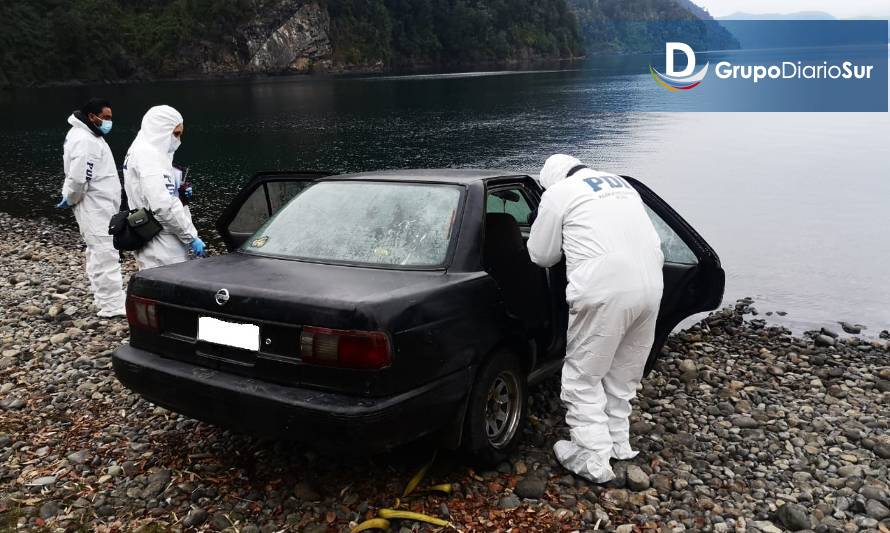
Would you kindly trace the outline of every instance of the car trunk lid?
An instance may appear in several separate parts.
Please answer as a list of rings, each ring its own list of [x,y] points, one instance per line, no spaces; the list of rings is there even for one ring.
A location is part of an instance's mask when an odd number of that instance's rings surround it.
[[[159,325],[158,331],[131,326],[131,343],[135,346],[200,366],[223,370],[263,381],[309,386],[366,395],[382,394],[399,388],[390,369],[363,370],[304,363],[301,359],[301,335],[307,326],[353,331],[380,332],[390,336],[425,320],[421,313],[405,313],[405,307],[422,300],[422,295],[441,285],[444,277],[441,271],[404,271],[319,264],[236,253],[177,265],[146,270],[135,275],[130,285],[130,297],[156,302]],[[206,317],[230,323],[256,326],[259,337],[259,350],[244,349],[199,339],[199,319]]]

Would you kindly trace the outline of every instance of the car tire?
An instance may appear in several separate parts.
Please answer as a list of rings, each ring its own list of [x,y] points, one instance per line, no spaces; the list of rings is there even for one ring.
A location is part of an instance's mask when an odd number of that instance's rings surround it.
[[[514,353],[506,350],[498,350],[491,355],[479,369],[469,397],[462,439],[462,448],[472,461],[481,466],[492,466],[505,460],[518,444],[526,420],[528,401],[527,372],[520,360]]]

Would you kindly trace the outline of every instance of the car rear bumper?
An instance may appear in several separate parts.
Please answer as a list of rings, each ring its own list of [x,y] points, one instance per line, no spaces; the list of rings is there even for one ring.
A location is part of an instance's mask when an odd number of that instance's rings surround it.
[[[365,398],[309,389],[274,384],[170,359],[125,344],[114,351],[112,358],[115,374],[124,385],[151,402],[174,411],[215,425],[258,436],[299,440],[315,445],[358,453],[370,453],[388,449],[442,429],[453,419],[470,388],[470,371],[455,373],[399,395],[385,398]]]

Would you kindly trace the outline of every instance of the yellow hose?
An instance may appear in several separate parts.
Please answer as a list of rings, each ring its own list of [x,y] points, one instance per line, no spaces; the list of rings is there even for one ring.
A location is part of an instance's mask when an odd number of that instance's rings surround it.
[[[426,490],[433,492],[440,492],[449,495],[452,493],[453,489],[452,485],[450,484],[442,484],[431,486]]]
[[[427,472],[434,462],[436,458],[437,452],[434,452],[429,462],[422,467],[409,481],[402,494],[402,499],[413,492],[425,476]]]
[[[357,533],[373,529],[377,529],[387,531],[390,529],[390,522],[383,518],[375,518],[364,521],[353,528],[350,533]]]
[[[359,524],[350,531],[350,533],[358,533],[374,529],[388,531],[391,526],[390,520],[410,520],[428,523],[433,525],[454,528],[453,524],[445,520],[420,513],[384,508],[378,510],[378,517],[367,520]],[[413,493],[435,461],[436,457],[436,451],[432,457],[409,481],[402,494],[402,499]],[[453,489],[451,484],[440,484],[432,486],[427,490],[451,494]],[[401,504],[401,498],[396,498],[394,507],[398,508]]]
[[[424,522],[439,526],[451,526],[450,522],[424,514],[406,511],[401,511],[383,508],[378,511],[379,516],[385,519],[400,519]]]

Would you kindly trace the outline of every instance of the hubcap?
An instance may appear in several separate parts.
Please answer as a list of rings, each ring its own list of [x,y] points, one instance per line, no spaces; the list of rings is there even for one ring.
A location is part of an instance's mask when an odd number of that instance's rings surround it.
[[[503,371],[495,378],[489,390],[485,408],[485,427],[487,438],[492,446],[499,449],[506,446],[513,438],[518,427],[522,408],[522,400],[519,392],[520,388],[516,376],[509,372]]]

